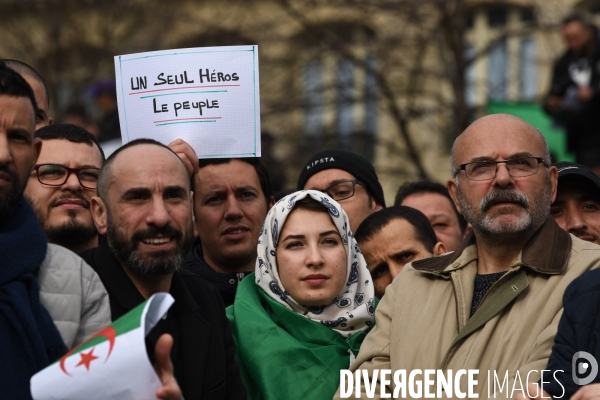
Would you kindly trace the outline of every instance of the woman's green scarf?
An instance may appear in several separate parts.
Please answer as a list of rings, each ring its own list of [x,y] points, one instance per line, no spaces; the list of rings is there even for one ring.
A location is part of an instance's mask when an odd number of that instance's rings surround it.
[[[332,329],[288,309],[273,299],[255,284],[255,276],[251,273],[238,286],[234,305],[227,308],[227,316],[232,324],[233,336],[237,346],[236,359],[240,366],[242,377],[248,391],[248,399],[286,400],[325,399],[330,400],[336,392],[340,382],[340,370],[350,368],[350,351],[356,355],[367,332],[360,331],[346,338]]]

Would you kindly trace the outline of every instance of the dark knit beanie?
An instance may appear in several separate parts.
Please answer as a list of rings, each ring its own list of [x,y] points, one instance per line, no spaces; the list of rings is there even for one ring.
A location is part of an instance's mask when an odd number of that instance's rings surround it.
[[[303,190],[304,186],[311,176],[321,171],[329,169],[338,169],[346,171],[353,175],[361,182],[365,185],[370,195],[373,196],[378,203],[385,207],[384,193],[373,166],[369,160],[362,156],[348,151],[338,150],[325,150],[312,157],[303,168],[298,179],[297,190]]]

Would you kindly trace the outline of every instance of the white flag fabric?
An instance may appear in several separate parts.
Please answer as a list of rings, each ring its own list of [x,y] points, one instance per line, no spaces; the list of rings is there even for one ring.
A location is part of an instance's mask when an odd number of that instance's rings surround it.
[[[32,397],[36,400],[84,400],[116,399],[125,400],[156,399],[155,393],[162,385],[147,355],[145,343],[145,338],[148,333],[166,313],[175,300],[169,293],[157,293],[109,326],[103,329],[69,352],[59,360],[33,376],[30,382]]]

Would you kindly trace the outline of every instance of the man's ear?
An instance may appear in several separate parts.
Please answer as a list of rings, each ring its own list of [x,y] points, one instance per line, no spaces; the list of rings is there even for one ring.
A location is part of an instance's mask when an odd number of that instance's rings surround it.
[[[196,221],[194,207],[194,193],[192,190],[190,193],[190,200],[191,204],[190,205],[192,214],[193,232],[194,238],[198,238],[199,236],[198,230],[196,225]]]
[[[434,247],[433,251],[433,255],[436,256],[438,256],[447,253],[447,249],[444,243],[440,242],[438,242]]]
[[[370,207],[372,209],[376,212],[381,210],[384,208],[373,196],[369,195]]]
[[[102,235],[106,235],[107,231],[107,218],[108,218],[106,205],[100,197],[95,196],[91,198],[90,206],[90,210],[98,233]]]
[[[41,152],[42,146],[42,140],[39,138],[34,138],[34,143],[33,141],[34,147],[34,159],[32,167],[36,164],[38,159]]]
[[[552,166],[548,167],[548,173],[549,181],[551,192],[552,199],[551,203],[555,203],[554,202],[556,198],[558,181],[558,171],[556,167],[555,166]]]
[[[450,195],[453,201],[458,212],[462,214],[461,208],[460,208],[458,200],[458,186],[456,182],[457,178],[458,179],[458,175],[457,177],[453,179],[449,179],[447,182],[447,187]]]

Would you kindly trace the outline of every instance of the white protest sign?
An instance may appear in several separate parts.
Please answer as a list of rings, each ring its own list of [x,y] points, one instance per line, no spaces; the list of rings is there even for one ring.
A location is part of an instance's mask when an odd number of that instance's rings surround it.
[[[258,46],[229,46],[170,50],[115,56],[115,63],[118,107],[123,144],[138,138],[152,138],[166,145],[179,137],[189,143],[200,158],[257,157],[261,156],[260,137],[260,116],[258,54]]]
[[[145,343],[145,337],[175,301],[169,293],[158,293],[88,339],[80,345],[70,351],[58,361],[33,376],[30,381],[32,398],[36,400],[93,400],[116,399],[127,400],[156,399],[155,393],[162,385],[148,358]]]

